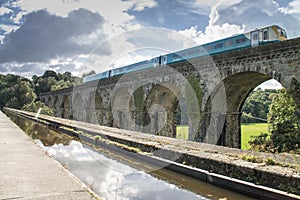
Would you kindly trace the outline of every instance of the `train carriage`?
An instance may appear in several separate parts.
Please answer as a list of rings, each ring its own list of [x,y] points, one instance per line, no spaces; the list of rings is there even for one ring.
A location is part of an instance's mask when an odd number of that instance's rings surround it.
[[[141,70],[145,69],[150,68],[153,66],[152,60],[147,60],[145,61],[144,61],[132,64],[124,67],[118,68],[111,70],[111,76],[121,75],[123,74],[132,72]]]
[[[252,47],[280,41],[283,41],[287,39],[287,36],[285,30],[278,26],[274,25],[273,26],[267,27],[261,29],[257,29],[253,31],[246,33],[237,35],[209,43],[195,47],[194,47],[166,55],[168,64],[180,61],[194,58],[208,55],[212,55],[229,51]]]
[[[254,30],[243,34],[234,35],[234,36],[191,48],[168,54],[153,58],[152,59],[136,63],[108,71],[98,74],[89,76],[84,78],[83,82],[87,82],[111,77],[145,69],[153,67],[158,67],[164,65],[173,63],[194,58],[226,52],[246,48],[248,48],[275,42],[283,41],[287,39],[286,33],[284,29],[276,25]]]

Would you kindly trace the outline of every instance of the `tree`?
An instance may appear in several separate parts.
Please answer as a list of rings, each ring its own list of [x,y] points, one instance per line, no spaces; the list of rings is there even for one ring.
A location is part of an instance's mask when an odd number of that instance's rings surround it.
[[[257,149],[261,151],[267,151],[275,153],[276,152],[280,153],[281,152],[300,152],[300,140],[299,129],[295,112],[297,107],[293,99],[286,90],[282,89],[276,96],[272,102],[268,116],[268,121],[270,124],[270,137],[268,134],[264,133],[258,136],[253,138],[253,140],[249,142],[252,147]]]
[[[57,74],[56,72],[49,70],[47,70],[41,77],[33,76],[32,78],[35,84],[35,91],[37,95],[41,93],[44,93],[56,90],[58,90],[75,86],[81,84],[82,81],[81,78],[73,76],[70,72],[64,72],[63,74],[59,73]]]
[[[39,101],[33,101],[27,104],[22,107],[22,110],[31,112],[35,112],[35,113],[39,111],[39,109],[41,109],[40,112],[42,114],[53,116],[54,116],[55,112],[55,109],[53,108],[51,108],[47,106],[43,103]]]
[[[242,115],[242,120],[241,118],[242,123],[260,123],[265,121],[263,120],[267,121],[267,116],[269,112],[269,108],[271,104],[273,99],[276,95],[277,94],[277,90],[261,90],[260,88],[252,92],[246,100],[242,109],[242,113],[244,113],[244,115]]]
[[[36,102],[36,98],[39,93],[44,92],[48,92],[52,90],[56,90],[71,87],[77,85],[81,83],[81,78],[73,76],[70,72],[66,72],[62,74],[49,70],[47,70],[42,76],[32,75],[32,81],[26,78],[19,76],[10,74],[4,75],[0,75],[0,110],[5,106],[13,108],[20,109],[26,104],[25,109],[36,112],[33,110],[37,107],[41,107],[45,110],[49,110],[43,105]]]
[[[277,152],[283,152],[296,151],[300,146],[299,129],[295,112],[297,107],[293,99],[286,90],[281,90],[279,94],[275,98],[272,103],[270,107],[270,112],[268,116],[268,121],[270,124],[270,128],[271,134],[270,138],[275,147]]]
[[[35,76],[32,77],[35,84],[35,92],[38,96],[41,93],[45,93],[51,91],[51,86],[55,84],[58,80],[59,82],[59,77],[57,73],[51,70],[46,70],[43,75],[39,77]]]
[[[89,76],[97,73],[93,70],[92,71],[85,73],[83,73],[82,78],[87,77],[85,76]]]
[[[59,80],[59,78],[58,74],[54,71],[50,70],[46,70],[42,76],[42,78],[46,78],[53,77],[57,80]]]
[[[23,105],[32,101],[36,98],[36,96],[33,89],[34,87],[32,82],[28,79],[18,76],[9,74],[5,76],[3,75],[1,76],[0,85],[0,107],[2,108],[5,106],[20,109]]]
[[[39,77],[35,86],[35,91],[38,96],[41,93],[45,93],[51,91],[51,86],[56,84],[57,81],[55,77],[45,77],[41,76],[43,77]]]
[[[68,88],[81,84],[82,81],[81,78],[73,76],[70,72],[66,72],[62,74],[59,73],[58,75],[59,77],[59,81],[57,81],[52,85],[51,86],[50,90],[53,91],[62,89],[67,88]]]

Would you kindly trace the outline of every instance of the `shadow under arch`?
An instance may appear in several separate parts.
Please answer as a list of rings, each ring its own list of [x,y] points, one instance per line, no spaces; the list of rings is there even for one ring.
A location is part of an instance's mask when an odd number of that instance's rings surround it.
[[[103,100],[99,92],[97,91],[96,90],[94,97],[95,114],[96,116],[96,122],[101,125],[104,125],[103,120],[104,122],[103,118],[105,113],[104,112],[103,104]]]
[[[245,101],[249,95],[257,86],[266,81],[273,78],[258,72],[242,72],[229,76],[224,79],[220,85],[224,85],[225,91],[225,95],[222,88],[217,86],[209,97],[205,104],[204,113],[203,119],[201,127],[201,132],[200,141],[215,144],[237,148],[241,148],[241,110],[243,105]],[[211,112],[212,104],[211,100],[213,96],[216,99],[226,98],[226,108],[221,112],[217,114],[221,116],[212,116]],[[213,123],[216,122],[214,126],[219,126],[213,130],[218,130],[218,132],[214,132],[210,131],[207,127],[212,127],[211,123]],[[224,120],[219,123],[218,118],[222,118],[221,115],[225,115]],[[219,105],[218,109],[222,110],[222,105]],[[211,120],[211,118],[215,118],[215,120]]]
[[[70,119],[70,100],[68,95],[64,95],[62,101],[62,106],[61,104],[62,110],[62,118],[69,119]]]
[[[181,94],[181,90],[174,85],[169,83],[161,83],[153,86],[146,98],[145,102],[144,113],[144,121],[145,127],[149,133],[164,136],[176,138],[176,114],[179,103],[179,99]]]
[[[59,101],[59,97],[58,96],[54,96],[54,98],[52,104],[53,105],[49,105],[55,109],[56,115],[58,114],[58,110],[60,109]]]
[[[132,118],[131,115],[131,111],[130,104],[132,96],[132,92],[129,88],[121,87],[114,91],[112,96],[110,100],[111,102],[111,107],[113,119],[112,118],[113,122],[112,121],[113,126],[119,128],[129,130],[135,130],[135,123]]]
[[[52,100],[51,96],[49,97],[48,98],[45,103],[47,105],[51,105],[51,100]]]

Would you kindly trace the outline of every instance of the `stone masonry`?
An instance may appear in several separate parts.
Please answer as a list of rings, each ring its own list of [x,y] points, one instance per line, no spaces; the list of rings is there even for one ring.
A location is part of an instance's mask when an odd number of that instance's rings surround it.
[[[285,88],[289,88],[292,80],[300,82],[300,37],[287,41],[214,55],[179,62],[166,66],[157,67],[103,80],[91,82],[72,88],[41,94],[40,99],[48,105],[56,109],[56,116],[125,129],[138,131],[175,138],[176,132],[176,123],[181,123],[189,126],[189,139],[202,142],[240,148],[241,138],[240,124],[241,110],[244,102],[251,91],[262,82],[273,78],[280,82]],[[190,77],[196,77],[203,93],[201,101],[197,98],[197,93],[188,81]],[[300,98],[295,97],[296,104],[300,107]]]

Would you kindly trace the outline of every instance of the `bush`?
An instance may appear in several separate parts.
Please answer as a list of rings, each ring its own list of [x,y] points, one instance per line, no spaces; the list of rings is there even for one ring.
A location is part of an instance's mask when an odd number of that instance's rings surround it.
[[[287,152],[290,153],[299,153],[300,149],[300,136],[297,117],[295,113],[296,113],[297,106],[294,101],[290,94],[292,93],[291,91],[281,90],[275,98],[274,98],[270,107],[270,111],[268,115],[268,121],[270,124],[270,137],[265,133],[253,138],[249,143],[253,149],[261,151],[265,151],[275,153]]]
[[[254,150],[266,152],[270,152],[274,153],[275,151],[274,146],[270,138],[268,133],[261,133],[260,135],[256,136],[251,136],[251,140],[249,141],[249,145],[250,143],[252,149]]]
[[[51,116],[54,116],[55,114],[55,109],[53,108],[51,108],[47,106],[42,102],[38,101],[33,101],[27,104],[22,107],[22,110],[32,112],[38,112],[38,111],[41,107],[41,112],[39,113]]]

